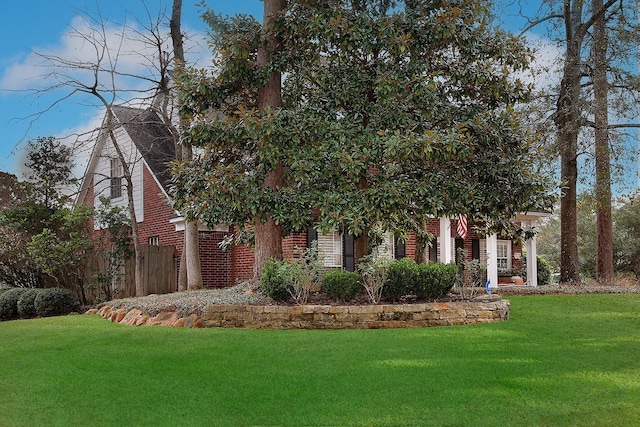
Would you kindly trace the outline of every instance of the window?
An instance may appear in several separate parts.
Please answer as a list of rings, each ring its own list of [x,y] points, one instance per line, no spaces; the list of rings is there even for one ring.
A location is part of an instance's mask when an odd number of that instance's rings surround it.
[[[381,244],[372,250],[372,255],[377,258],[388,259],[395,259],[395,251],[394,238],[391,232],[386,232],[382,235],[383,239]]]
[[[512,264],[511,259],[511,240],[498,240],[497,243],[496,258],[497,256],[497,268],[499,273],[507,273],[511,271]],[[481,264],[486,266],[488,254],[487,256],[486,239],[479,240],[479,257]]]
[[[112,158],[110,162],[110,195],[111,199],[116,199],[122,197],[122,178],[124,174],[123,166],[120,160],[116,158]]]
[[[511,271],[510,249],[511,249],[510,241],[500,240],[497,243],[497,264],[498,272],[502,273]]]
[[[342,267],[342,235],[339,233],[334,231],[324,234],[318,232],[318,246],[319,254],[325,267]]]
[[[152,236],[148,238],[148,244],[151,245],[155,246],[159,246],[159,236]]]

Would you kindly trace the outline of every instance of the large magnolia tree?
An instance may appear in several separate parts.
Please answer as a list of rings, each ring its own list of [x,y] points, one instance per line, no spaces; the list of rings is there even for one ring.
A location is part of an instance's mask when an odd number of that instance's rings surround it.
[[[291,0],[272,26],[279,43],[266,66],[258,66],[255,57],[261,41],[258,23],[246,15],[227,19],[208,15],[214,28],[217,66],[213,71],[194,70],[183,79],[182,106],[195,121],[186,137],[194,144],[205,148],[205,154],[193,162],[180,164],[176,169],[176,200],[188,206],[200,206],[196,213],[204,222],[245,224],[260,213],[270,216],[287,232],[302,230],[311,225],[325,230],[336,229],[356,235],[356,259],[369,252],[369,238],[381,230],[426,234],[421,225],[428,216],[465,214],[473,219],[484,220],[498,228],[507,228],[516,212],[542,207],[547,201],[545,182],[530,171],[531,157],[535,151],[520,134],[515,104],[527,101],[529,90],[514,75],[528,66],[530,53],[517,38],[491,27],[485,1]],[[274,71],[284,73],[282,108],[256,109],[256,93]],[[261,185],[269,172],[279,165],[284,166],[282,185],[274,189]]]

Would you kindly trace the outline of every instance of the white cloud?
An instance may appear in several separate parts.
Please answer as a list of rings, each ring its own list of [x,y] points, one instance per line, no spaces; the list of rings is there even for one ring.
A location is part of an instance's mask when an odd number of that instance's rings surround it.
[[[528,83],[533,83],[538,90],[553,88],[559,84],[562,76],[562,65],[563,53],[560,47],[554,42],[546,38],[534,33],[526,33],[527,45],[534,51],[534,58],[530,70],[520,76],[522,80]]]
[[[93,25],[84,18],[77,15],[71,22],[70,31],[62,35],[56,43],[46,46],[34,48],[33,52],[15,59],[0,78],[0,88],[4,90],[38,90],[47,89],[75,78],[80,84],[91,86],[94,82],[94,67],[100,60],[102,70],[99,79],[104,90],[110,91],[114,83],[119,91],[135,91],[151,85],[150,80],[156,79],[159,73],[157,67],[159,53],[157,46],[153,46],[149,31],[143,28],[139,24],[117,25],[108,22],[102,25]],[[190,63],[203,63],[210,57],[205,34],[192,31],[185,41]],[[168,34],[162,34],[164,41],[162,48],[164,55],[172,50]],[[114,77],[108,73],[115,69],[119,75]],[[125,75],[143,77],[139,78],[124,77]],[[70,64],[66,69],[63,64]],[[168,30],[161,27],[161,31]]]

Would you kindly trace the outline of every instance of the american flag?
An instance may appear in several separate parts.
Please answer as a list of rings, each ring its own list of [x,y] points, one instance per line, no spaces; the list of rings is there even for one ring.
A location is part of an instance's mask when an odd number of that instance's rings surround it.
[[[468,232],[467,224],[467,220],[466,215],[459,215],[459,217],[457,227],[457,232],[459,236],[464,240],[467,236],[467,230]]]

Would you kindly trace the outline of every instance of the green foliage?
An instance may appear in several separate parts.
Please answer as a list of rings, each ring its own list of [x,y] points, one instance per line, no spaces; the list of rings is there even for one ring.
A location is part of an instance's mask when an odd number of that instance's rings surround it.
[[[70,199],[61,192],[62,187],[67,188],[76,181],[72,176],[71,149],[52,137],[47,137],[29,141],[27,148],[27,182],[19,182],[15,176],[7,174],[0,175],[0,281],[14,286],[25,287],[42,287],[45,283],[45,278],[34,258],[29,251],[28,246],[33,237],[41,233],[46,229],[56,232],[63,226],[63,219],[59,212]]]
[[[385,300],[394,301],[398,301],[402,297],[411,294],[415,295],[418,285],[420,274],[420,266],[413,259],[407,258],[392,262],[389,266],[383,292],[383,296]]]
[[[93,248],[92,231],[89,226],[89,220],[93,213],[92,209],[78,205],[73,210],[65,209],[58,210],[55,215],[59,220],[61,226],[56,230],[45,228],[40,234],[33,236],[27,247],[30,255],[40,270],[50,277],[60,286],[69,287],[77,291],[82,297],[84,303],[86,302],[83,286],[86,278],[84,278],[87,255]]]
[[[487,278],[486,269],[486,265],[481,264],[479,259],[466,260],[466,251],[459,247],[456,252],[456,256],[459,272],[459,276],[456,285],[453,286],[461,296],[466,299],[471,299],[483,288],[486,283]]]
[[[121,291],[122,281],[122,268],[127,260],[135,254],[132,248],[132,233],[130,219],[125,207],[113,206],[108,198],[101,197],[99,205],[94,215],[94,219],[102,230],[98,239],[93,243],[97,254],[102,255],[105,259],[106,271],[96,273],[93,278],[98,283],[100,299],[109,301]]]
[[[383,293],[384,298],[391,301],[397,301],[402,297],[408,295],[415,295],[418,299],[423,300],[435,298],[439,298],[447,294],[455,284],[458,278],[458,267],[454,264],[430,263],[417,263],[411,259],[406,258],[391,263],[389,267]]]
[[[44,291],[41,289],[29,289],[22,293],[17,302],[17,306],[18,316],[21,318],[28,318],[33,317],[37,315],[37,311],[35,307],[35,299],[39,293]]]
[[[312,291],[317,291],[319,287],[320,276],[323,264],[319,257],[318,241],[314,241],[311,247],[304,250],[296,248],[294,252],[296,256],[287,262],[290,264],[290,273],[289,277],[291,281],[290,285],[288,289],[292,297],[297,304],[306,304]]]
[[[633,198],[614,210],[613,214],[614,232],[614,265],[617,271],[626,272],[632,272],[639,276],[640,274],[640,204],[637,199]]]
[[[364,288],[371,303],[378,304],[382,298],[389,268],[391,261],[382,257],[367,256],[358,261],[358,271],[362,278]]]
[[[329,270],[323,274],[321,282],[322,291],[331,299],[336,300],[348,301],[354,299],[359,292],[363,289],[362,281],[358,273],[341,270]]]
[[[291,297],[288,288],[291,282],[290,275],[290,266],[287,262],[272,260],[267,260],[264,265],[262,272],[261,285],[261,290],[269,297],[277,301],[288,301]]]
[[[39,292],[34,301],[35,308],[38,315],[45,317],[63,315],[69,314],[77,309],[80,303],[74,293],[65,288],[50,288],[48,289],[44,289]]]
[[[538,285],[540,286],[549,285],[551,282],[551,269],[549,264],[545,259],[538,255],[537,258],[537,271]]]
[[[256,65],[257,50],[261,46],[259,24],[249,17],[223,18],[211,13],[207,15],[212,28],[216,74],[194,69],[179,77],[183,113],[196,120],[182,137],[194,146],[204,148],[204,155],[192,162],[176,163],[173,193],[176,208],[209,224],[251,222],[258,213],[268,215],[287,232],[305,229],[312,222],[321,229],[340,229],[360,237],[371,228],[421,232],[421,223],[431,215],[465,212],[471,218],[491,219],[496,228],[510,223],[515,212],[537,208],[548,203],[547,183],[531,171],[533,150],[520,132],[516,104],[527,101],[529,89],[513,75],[527,67],[531,54],[519,40],[488,25],[490,17],[484,1],[454,2],[375,1],[357,2],[334,0],[326,2],[290,1],[286,12],[274,18],[275,36],[280,39],[279,48],[263,68]],[[257,111],[256,94],[272,72],[288,73],[283,86],[284,106],[276,110]],[[279,188],[266,188],[264,178],[278,165],[285,165],[285,180]]]
[[[318,253],[317,242],[312,247],[305,250],[298,251],[298,257],[284,261],[278,261],[270,260],[266,261],[262,273],[261,289],[267,295],[273,299],[279,301],[285,301],[291,298],[298,304],[302,304],[306,303],[311,293],[319,288],[320,273],[322,268],[322,263],[318,257]]]
[[[77,182],[72,173],[74,165],[72,161],[72,149],[54,137],[39,137],[35,140],[28,141],[27,150],[27,161],[25,165],[29,171],[28,180],[33,186],[33,190],[37,201],[44,206],[54,211],[62,208],[68,199],[61,191],[63,186],[68,186]]]
[[[415,294],[420,299],[424,299],[439,298],[449,293],[459,278],[459,270],[456,264],[429,263],[427,264],[420,264],[418,285]]]
[[[18,301],[20,297],[26,290],[25,288],[12,288],[0,294],[0,320],[10,320],[18,317]]]

